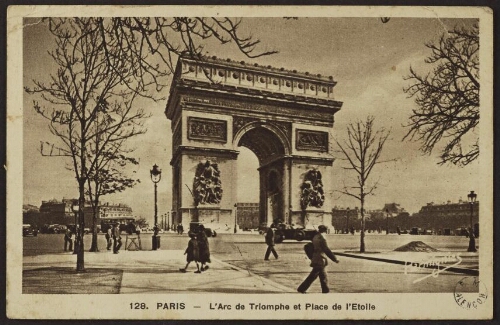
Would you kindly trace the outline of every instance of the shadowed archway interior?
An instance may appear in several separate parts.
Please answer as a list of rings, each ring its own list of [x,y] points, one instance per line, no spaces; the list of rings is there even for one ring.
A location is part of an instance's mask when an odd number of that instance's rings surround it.
[[[276,157],[281,156],[285,153],[284,147],[279,138],[271,131],[263,127],[256,127],[246,132],[239,141],[238,146],[242,146],[246,147],[255,153],[259,161],[260,166]]]

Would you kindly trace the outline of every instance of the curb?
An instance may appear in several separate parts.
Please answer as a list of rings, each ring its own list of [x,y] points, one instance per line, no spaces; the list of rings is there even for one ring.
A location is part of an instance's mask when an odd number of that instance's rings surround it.
[[[437,270],[443,269],[443,271],[448,271],[452,272],[465,274],[469,275],[478,276],[480,271],[474,269],[470,269],[455,267],[450,267],[446,268],[446,267],[441,268],[440,266],[416,263],[419,267],[431,269],[439,269]],[[383,258],[372,257],[338,252],[334,252],[334,254],[341,256],[368,260],[389,263],[393,264],[406,265],[408,262],[398,260]]]

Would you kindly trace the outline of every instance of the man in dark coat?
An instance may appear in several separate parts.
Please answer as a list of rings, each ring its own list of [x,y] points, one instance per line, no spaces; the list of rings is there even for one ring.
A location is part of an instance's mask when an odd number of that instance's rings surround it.
[[[118,254],[119,250],[122,245],[121,238],[121,231],[119,225],[119,223],[115,223],[113,229],[113,237],[114,241],[113,248],[113,252],[114,254]]]
[[[197,237],[199,253],[199,261],[201,264],[201,271],[205,271],[210,267],[206,264],[211,262],[210,257],[210,251],[209,246],[208,239],[205,232],[205,227],[201,224],[198,229]]]
[[[324,236],[327,230],[327,227],[321,224],[318,228],[318,233],[313,237],[312,242],[314,246],[314,250],[310,266],[312,267],[312,271],[309,275],[298,288],[297,291],[301,293],[305,293],[310,286],[315,280],[319,276],[321,286],[322,290],[322,293],[329,293],[327,274],[325,268],[328,264],[326,256],[336,263],[340,263],[339,262],[336,257],[333,253],[329,248],[325,239]]]
[[[68,251],[67,250],[69,244],[69,251],[73,251],[73,231],[69,228],[71,227],[67,227],[64,238],[64,251]]]
[[[278,259],[278,255],[274,248],[275,242],[275,232],[273,228],[271,227],[270,226],[266,233],[265,238],[267,246],[268,246],[266,251],[264,260],[269,260],[269,257],[271,253],[274,255],[275,259]]]

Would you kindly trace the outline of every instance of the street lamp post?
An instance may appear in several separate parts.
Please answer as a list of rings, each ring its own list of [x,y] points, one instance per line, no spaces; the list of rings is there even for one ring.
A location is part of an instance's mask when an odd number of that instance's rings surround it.
[[[467,195],[470,206],[470,224],[469,239],[469,243],[468,252],[477,252],[476,248],[475,239],[473,228],[473,222],[472,217],[473,219],[473,210],[474,202],[475,204],[477,198],[477,194],[474,193],[474,191],[472,191]]]
[[[75,220],[74,227],[75,225],[74,232],[75,238],[73,248],[74,248],[73,253],[73,254],[77,254],[78,252],[78,248],[77,233],[77,224],[78,220],[79,205],[78,201],[73,201],[72,206],[72,210],[75,216]]]
[[[154,184],[154,232],[152,238],[152,250],[157,250],[159,245],[158,244],[157,238],[158,232],[158,218],[157,197],[157,184],[161,179],[161,171],[156,164],[155,164],[151,170],[150,169],[150,173],[151,179]]]
[[[389,218],[389,212],[387,208],[386,211],[386,235],[390,234],[389,233],[389,221],[388,216]]]
[[[235,210],[235,222],[234,229],[234,233],[237,233],[237,205],[236,203],[234,204]]]
[[[167,229],[165,230],[170,231],[170,212],[167,212],[166,216],[167,220]]]

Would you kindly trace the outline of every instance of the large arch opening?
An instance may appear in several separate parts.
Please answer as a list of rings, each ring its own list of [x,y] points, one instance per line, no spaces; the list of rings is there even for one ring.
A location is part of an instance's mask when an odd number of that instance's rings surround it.
[[[238,171],[243,170],[243,174],[238,174],[238,190],[247,191],[251,186],[245,188],[244,179],[249,179],[248,175],[255,175],[253,179],[254,186],[258,179],[258,196],[257,201],[259,204],[259,224],[269,224],[274,221],[284,222],[285,218],[284,196],[286,191],[285,188],[285,171],[282,159],[287,151],[287,149],[280,139],[275,130],[271,130],[264,125],[258,125],[247,128],[239,139],[237,145],[244,154],[238,157],[238,166],[243,166]],[[257,159],[258,163],[256,168],[250,164],[251,160],[247,161],[248,151],[251,151]],[[258,174],[252,172],[255,170]]]

